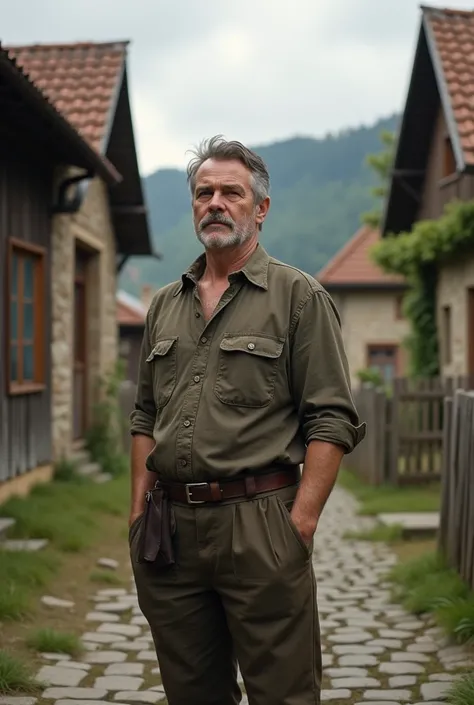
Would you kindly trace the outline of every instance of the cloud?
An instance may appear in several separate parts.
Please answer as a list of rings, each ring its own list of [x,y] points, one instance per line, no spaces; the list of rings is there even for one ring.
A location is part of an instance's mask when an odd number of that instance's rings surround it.
[[[291,0],[241,0],[237,3],[212,0],[202,3],[191,0],[81,0],[80,4],[50,0],[26,0],[21,4],[2,1],[2,40],[6,43],[131,39],[129,58],[129,78],[141,168],[146,173],[162,165],[184,165],[187,149],[211,134],[222,133],[252,145],[299,134],[320,135],[346,127],[370,122],[403,107],[420,19],[418,0]],[[443,0],[442,5],[469,9],[473,0]]]

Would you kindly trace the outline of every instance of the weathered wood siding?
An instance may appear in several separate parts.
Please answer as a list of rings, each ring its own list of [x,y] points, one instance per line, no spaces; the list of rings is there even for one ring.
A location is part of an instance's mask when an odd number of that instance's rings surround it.
[[[0,299],[0,482],[31,470],[40,465],[49,463],[51,459],[51,418],[50,353],[51,331],[50,267],[51,216],[53,173],[53,167],[31,154],[25,153],[20,146],[10,143],[8,148],[3,140],[0,150],[0,280],[2,288]],[[6,286],[8,259],[8,241],[11,236],[46,248],[45,270],[45,329],[44,333],[45,353],[45,390],[37,393],[14,396],[8,394],[8,372],[5,362],[5,348],[9,339],[6,320],[8,293]]]

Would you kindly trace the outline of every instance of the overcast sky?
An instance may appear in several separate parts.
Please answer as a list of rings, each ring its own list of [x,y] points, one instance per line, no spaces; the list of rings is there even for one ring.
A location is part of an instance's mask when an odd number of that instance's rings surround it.
[[[187,158],[185,152],[204,137],[217,133],[254,145],[298,135],[320,136],[344,127],[368,124],[403,107],[419,24],[419,4],[418,0],[183,0],[21,0],[0,0],[1,39],[5,43],[60,42],[65,41],[130,39],[129,76],[140,163],[144,175],[161,166],[183,166]],[[443,0],[440,5],[471,10],[474,0]]]

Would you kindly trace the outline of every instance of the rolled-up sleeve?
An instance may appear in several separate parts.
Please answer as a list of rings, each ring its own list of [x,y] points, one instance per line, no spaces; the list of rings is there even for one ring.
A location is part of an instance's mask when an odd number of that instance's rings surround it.
[[[151,366],[147,361],[151,351],[151,346],[149,336],[149,315],[147,315],[141,347],[139,366],[137,387],[134,410],[130,416],[130,431],[132,435],[144,435],[152,437],[156,418],[156,408],[153,391],[153,382]]]
[[[291,351],[291,370],[292,390],[306,444],[314,440],[325,441],[342,447],[345,453],[350,453],[365,436],[366,428],[365,423],[360,423],[351,392],[348,364],[342,339],[340,321],[337,311],[329,295],[323,290],[311,290],[307,298],[302,302],[295,316],[290,337]]]

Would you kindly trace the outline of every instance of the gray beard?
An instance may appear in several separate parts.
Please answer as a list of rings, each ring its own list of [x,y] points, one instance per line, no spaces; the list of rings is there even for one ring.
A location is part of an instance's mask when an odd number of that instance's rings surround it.
[[[250,239],[254,233],[255,226],[251,223],[251,218],[248,218],[246,221],[238,225],[234,224],[232,231],[227,233],[217,232],[206,232],[199,226],[195,231],[198,239],[206,249],[224,249],[230,247],[234,247],[242,245]]]

